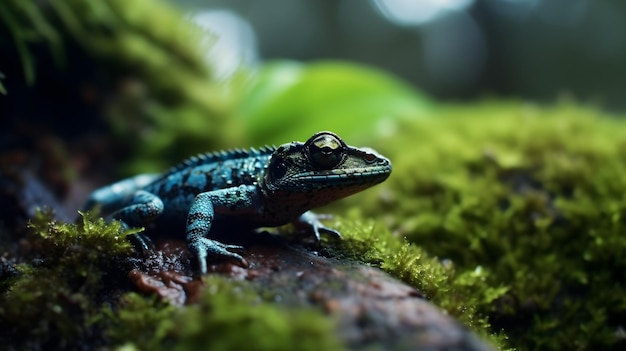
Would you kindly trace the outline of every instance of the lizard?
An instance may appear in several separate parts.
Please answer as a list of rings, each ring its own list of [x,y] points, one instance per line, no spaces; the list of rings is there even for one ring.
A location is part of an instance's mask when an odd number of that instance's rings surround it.
[[[326,131],[313,134],[305,143],[295,141],[278,146],[232,150],[201,154],[190,158],[160,174],[140,174],[92,191],[84,207],[88,210],[98,207],[103,215],[121,221],[125,228],[168,225],[181,233],[184,226],[187,247],[196,258],[201,274],[207,274],[207,258],[231,258],[243,266],[247,266],[245,259],[237,253],[244,248],[237,245],[228,245],[212,238],[217,233],[239,228],[250,228],[272,227],[292,223],[306,230],[319,244],[321,232],[341,239],[339,232],[323,225],[319,217],[310,210],[361,191],[387,179],[391,172],[391,162],[370,148],[360,148],[349,146],[336,134]],[[139,241],[145,245],[145,241],[140,236]]]

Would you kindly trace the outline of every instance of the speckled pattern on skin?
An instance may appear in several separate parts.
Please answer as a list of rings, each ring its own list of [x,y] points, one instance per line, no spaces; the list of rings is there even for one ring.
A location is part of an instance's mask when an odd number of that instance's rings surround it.
[[[155,223],[169,223],[186,227],[186,238],[188,247],[197,258],[201,274],[207,273],[207,257],[230,257],[245,266],[246,262],[239,254],[232,252],[243,248],[235,245],[227,245],[209,238],[216,226],[220,224],[231,224],[251,228],[282,225],[291,222],[308,230],[318,242],[321,232],[339,237],[339,233],[322,225],[317,217],[309,210],[361,191],[385,180],[391,172],[391,161],[368,148],[357,148],[349,146],[338,136],[330,132],[317,132],[306,143],[292,142],[277,147],[264,147],[260,149],[222,151],[193,157],[172,168],[164,174],[144,174],[129,178],[99,189],[92,193],[85,207],[89,209],[99,205],[103,213],[120,220],[127,226],[145,226]]]

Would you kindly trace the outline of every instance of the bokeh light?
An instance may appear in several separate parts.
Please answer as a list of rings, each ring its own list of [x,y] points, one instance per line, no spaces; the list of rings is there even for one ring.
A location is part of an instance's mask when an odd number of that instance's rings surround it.
[[[623,63],[626,59],[626,1],[618,0],[384,0],[314,0],[266,0],[262,2],[250,0],[171,0],[183,4],[193,13],[228,11],[238,21],[239,25],[229,25],[227,20],[211,18],[206,22],[213,32],[224,37],[222,48],[216,47],[214,53],[228,49],[231,54],[221,54],[220,65],[247,64],[256,60],[291,59],[305,62],[323,59],[338,59],[368,64],[393,73],[434,97],[444,100],[464,100],[480,98],[484,95],[520,98],[538,101],[553,101],[566,94],[584,102],[589,101],[611,109],[626,109]]]
[[[207,10],[200,11],[192,16],[192,20],[208,32],[206,40],[210,43],[210,50],[207,54],[207,59],[211,62],[214,69],[214,74],[217,79],[223,79],[233,74],[236,70],[242,66],[252,66],[256,64],[258,60],[257,43],[256,35],[249,22],[245,20],[232,11],[224,10]]]
[[[409,0],[369,0],[385,18],[395,24],[407,26],[424,24],[441,17],[452,11],[459,11],[464,10],[473,4],[474,0],[423,0],[419,1]]]

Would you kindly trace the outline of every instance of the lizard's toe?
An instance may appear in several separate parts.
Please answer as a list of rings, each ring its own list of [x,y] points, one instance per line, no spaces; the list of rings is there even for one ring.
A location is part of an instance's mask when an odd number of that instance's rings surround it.
[[[337,231],[324,226],[321,226],[317,228],[318,234],[319,237],[319,233],[324,233],[329,235],[337,239],[342,239],[342,238],[341,234]]]
[[[144,256],[148,256],[156,250],[156,246],[153,242],[148,236],[141,233],[136,233],[128,235],[128,239],[133,245],[136,252]]]
[[[341,234],[337,231],[327,227],[323,225],[320,221],[316,220],[315,221],[310,223],[312,233],[316,242],[319,243],[321,242],[321,234],[327,234],[331,236],[336,239],[342,239]]]
[[[316,243],[321,243],[321,234],[327,234],[331,236],[336,239],[341,239],[340,233],[336,231],[325,226],[321,221],[321,219],[325,219],[332,218],[332,216],[324,215],[319,215],[314,213],[310,211],[307,211],[298,218],[294,223],[296,227],[302,230],[312,236]]]
[[[227,245],[217,241],[205,238],[200,238],[188,243],[189,248],[197,257],[201,274],[207,274],[207,259],[211,257],[214,258],[226,258],[235,260],[241,267],[248,268],[248,262],[240,255],[229,250],[243,251],[244,247],[236,245]]]

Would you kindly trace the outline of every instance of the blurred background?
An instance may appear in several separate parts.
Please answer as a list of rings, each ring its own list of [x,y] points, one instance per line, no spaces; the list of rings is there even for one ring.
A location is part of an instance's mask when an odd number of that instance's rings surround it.
[[[566,98],[596,105],[608,110],[619,111],[626,109],[626,69],[626,1],[618,0],[331,0],[263,0],[170,0],[177,5],[184,8],[195,21],[217,35],[211,59],[217,66],[217,76],[228,77],[239,65],[254,67],[260,60],[283,59],[306,61],[322,59],[343,59],[371,65],[391,72],[431,96],[444,101],[461,101],[488,96],[513,97],[543,102]]]

